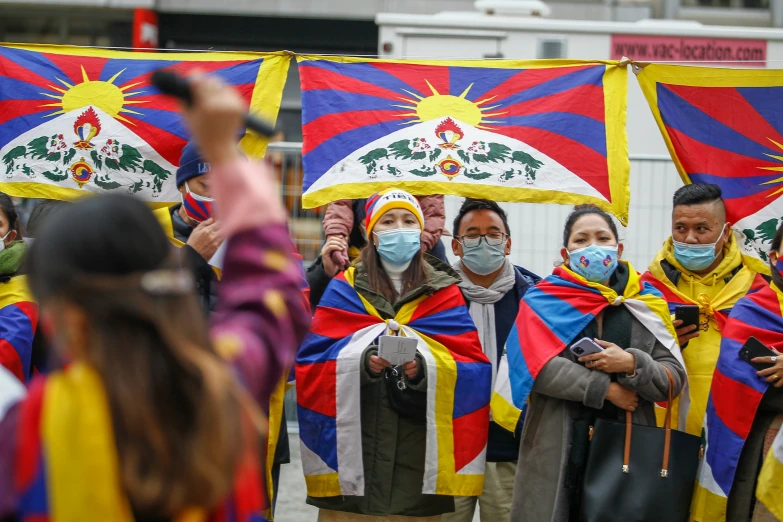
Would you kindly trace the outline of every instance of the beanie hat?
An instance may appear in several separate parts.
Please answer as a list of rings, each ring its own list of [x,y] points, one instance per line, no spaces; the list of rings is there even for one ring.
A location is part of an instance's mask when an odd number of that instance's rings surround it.
[[[365,207],[366,217],[366,231],[368,238],[372,233],[373,229],[378,220],[388,211],[394,209],[404,209],[409,211],[415,215],[423,231],[424,228],[424,218],[422,210],[416,198],[407,192],[400,189],[389,188],[377,193],[368,199]]]
[[[189,141],[183,149],[176,175],[176,183],[178,188],[190,179],[209,173],[211,170],[210,164],[205,161],[201,156],[195,141]]]

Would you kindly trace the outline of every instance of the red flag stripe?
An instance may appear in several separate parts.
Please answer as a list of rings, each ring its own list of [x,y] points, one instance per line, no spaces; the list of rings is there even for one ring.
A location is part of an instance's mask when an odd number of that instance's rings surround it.
[[[711,95],[706,96],[704,87],[683,86],[666,84],[665,87],[692,105],[715,119],[765,147],[771,147],[770,138],[783,144],[783,138],[774,127],[756,111],[754,107],[745,99],[735,87],[712,87],[705,90]]]
[[[324,115],[302,126],[302,132],[309,137],[304,146],[302,153],[306,154],[328,140],[344,132],[370,125],[397,119],[402,120],[398,115],[402,112],[398,110],[360,110]]]
[[[581,85],[570,90],[531,100],[506,107],[499,108],[490,112],[503,112],[499,117],[503,117],[554,112],[566,112],[588,117],[600,122],[605,123],[604,89],[600,86],[594,85]]]
[[[607,200],[611,201],[609,182],[607,159],[595,150],[581,143],[548,131],[531,127],[513,126],[502,126],[492,130],[497,133],[504,135],[523,142],[554,159],[570,171],[578,176],[595,189]]]
[[[417,91],[422,96],[426,98],[434,94],[433,89],[439,94],[451,94],[458,95],[461,93],[450,93],[450,74],[448,66],[440,66],[376,62],[372,62],[373,66],[388,73],[411,86],[413,91]],[[402,92],[397,96],[404,97],[411,97],[408,93]]]
[[[374,84],[346,76],[334,71],[313,67],[309,68],[313,71],[306,74],[301,75],[301,91],[316,90],[329,90],[356,93],[388,99],[403,104],[402,98],[411,96],[404,92],[396,92]],[[399,109],[400,112],[407,112],[402,109]]]
[[[756,412],[763,395],[757,391],[716,371],[713,376],[711,389],[712,399],[719,419],[733,432],[743,439],[747,439]]]
[[[482,99],[495,97],[491,102],[499,102],[511,96],[547,81],[569,74],[595,66],[593,65],[588,65],[584,66],[544,68],[540,69],[531,69],[523,70],[518,73],[481,96]]]

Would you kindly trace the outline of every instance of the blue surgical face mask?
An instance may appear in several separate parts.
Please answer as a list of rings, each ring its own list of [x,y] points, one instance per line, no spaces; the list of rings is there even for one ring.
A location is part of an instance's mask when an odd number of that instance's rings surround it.
[[[587,247],[568,252],[570,260],[569,265],[572,271],[580,275],[589,281],[599,283],[605,281],[613,274],[617,267],[618,263],[618,248],[615,246],[603,246],[594,244]]]
[[[461,259],[462,263],[473,273],[479,275],[488,275],[500,269],[505,260],[505,243],[498,246],[494,246],[487,244],[486,240],[482,238],[477,246],[473,247],[466,247],[463,242],[463,255]]]
[[[716,259],[716,247],[724,233],[726,224],[725,224],[717,241],[710,244],[692,244],[679,242],[673,240],[674,252],[675,257],[680,264],[689,271],[699,271],[707,269]]]
[[[377,251],[381,258],[388,263],[395,266],[401,266],[411,261],[421,248],[420,238],[421,230],[417,229],[404,228],[396,229],[373,233],[378,239]]]

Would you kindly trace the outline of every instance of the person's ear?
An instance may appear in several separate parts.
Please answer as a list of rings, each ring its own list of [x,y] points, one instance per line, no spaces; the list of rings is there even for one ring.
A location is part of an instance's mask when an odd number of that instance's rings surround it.
[[[462,245],[456,239],[452,238],[451,243],[452,250],[454,255],[461,258],[463,255]]]
[[[777,251],[773,250],[769,252],[768,256],[773,266],[776,265],[779,258],[779,255]]]
[[[5,239],[8,243],[9,244],[13,243],[16,239],[18,235],[18,232],[14,229],[12,229],[8,234],[6,238]]]
[[[623,243],[619,243],[618,246],[618,255],[617,253],[618,260],[622,258],[622,254],[624,249],[624,247]]]
[[[726,222],[723,238],[727,243],[730,239],[730,235],[733,233],[732,229],[732,225],[730,222]]]
[[[569,264],[570,258],[568,252],[566,248],[562,248],[561,251],[561,256],[564,264],[568,265]]]
[[[511,238],[509,235],[506,242],[504,254],[507,256],[510,255],[511,249],[511,245],[512,243]]]

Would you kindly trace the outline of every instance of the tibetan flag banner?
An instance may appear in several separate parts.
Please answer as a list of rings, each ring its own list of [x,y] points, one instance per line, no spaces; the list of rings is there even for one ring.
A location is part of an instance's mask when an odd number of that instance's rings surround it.
[[[252,110],[274,121],[277,115],[290,60],[288,54],[236,53],[139,53],[61,46],[0,45],[0,190],[12,196],[54,199],[73,199],[89,193],[121,193],[132,194],[148,202],[163,205],[181,201],[174,178],[181,151],[188,139],[176,100],[162,94],[149,83],[152,72],[164,69],[184,75],[196,68],[216,75],[239,90]],[[262,156],[267,142],[255,136],[245,136],[241,145],[250,156]]]
[[[697,67],[650,64],[642,67],[637,77],[680,175],[685,183],[714,183],[722,188],[729,221],[733,226],[738,244],[752,269],[769,274],[766,255],[783,213],[783,201],[779,197],[783,189],[783,76],[780,71]]]
[[[404,61],[298,56],[303,108],[303,207],[312,208],[338,199],[367,197],[392,185],[417,195],[448,194],[497,200],[570,204],[593,203],[627,223],[629,197],[629,166],[626,131],[627,68],[611,61]]]

